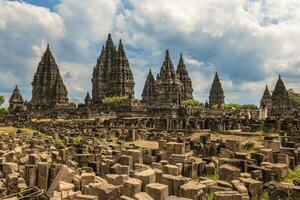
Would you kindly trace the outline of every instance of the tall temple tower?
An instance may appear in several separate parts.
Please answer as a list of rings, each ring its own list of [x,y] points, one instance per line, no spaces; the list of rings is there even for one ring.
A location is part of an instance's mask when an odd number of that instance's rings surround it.
[[[14,90],[13,91],[13,92],[9,100],[9,111],[13,111],[21,109],[22,109],[26,108],[24,106],[24,101],[22,96],[19,90],[17,85],[16,85]]]
[[[286,111],[291,109],[291,104],[288,93],[282,80],[280,75],[279,74],[279,78],[277,82],[274,90],[272,94],[272,111],[275,112],[279,112]]]
[[[134,97],[134,81],[132,73],[121,39],[117,51],[115,47],[112,39],[111,34],[108,34],[108,39],[107,39],[105,47],[102,48],[101,53],[98,59],[93,71],[92,84],[92,99],[93,103],[97,104],[101,102],[105,97],[119,96],[123,96]]]
[[[270,109],[272,106],[272,98],[267,85],[266,86],[266,87],[264,91],[263,95],[260,102],[260,108],[265,108]]]
[[[178,75],[175,70],[169,54],[169,50],[166,50],[165,59],[163,63],[160,71],[157,75],[156,82],[155,81],[156,102],[157,105],[165,105],[163,106],[177,105],[181,104],[182,98],[182,88],[183,86],[180,80]]]
[[[180,57],[176,72],[178,75],[181,82],[183,86],[182,89],[182,101],[190,99],[194,98],[193,97],[192,95],[193,91],[192,86],[192,82],[190,78],[187,70],[183,59],[182,54],[180,54]]]
[[[126,56],[122,42],[121,38],[118,47],[118,51],[115,53],[112,66],[111,68],[110,77],[110,89],[108,93],[108,96],[127,96],[131,98],[134,97],[134,88],[135,82],[134,84],[133,74],[130,68],[128,60]]]
[[[142,94],[142,101],[146,103],[148,105],[154,105],[155,103],[155,79],[152,73],[151,69],[150,69],[148,74],[147,77]]]
[[[68,93],[62,79],[57,65],[53,56],[51,52],[48,43],[47,48],[42,57],[37,68],[32,84],[33,89],[32,90],[32,98],[30,104],[32,109],[45,109],[68,105],[69,103],[68,96],[67,98]]]
[[[101,53],[98,59],[97,58],[97,63],[93,70],[93,76],[91,80],[92,82],[93,87],[92,88],[92,99],[94,103],[99,103],[105,96],[106,86],[105,81],[106,83],[106,76],[104,68],[105,52],[105,48],[103,47],[101,51]]]
[[[209,98],[209,105],[211,106],[216,105],[220,105],[225,103],[224,98],[225,98],[223,89],[221,83],[219,79],[218,73],[216,72],[211,88]]]

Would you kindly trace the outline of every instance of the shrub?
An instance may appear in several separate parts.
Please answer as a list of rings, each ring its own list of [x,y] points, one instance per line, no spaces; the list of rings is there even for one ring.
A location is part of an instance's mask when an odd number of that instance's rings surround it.
[[[119,105],[127,101],[128,101],[129,97],[128,99],[128,96],[115,96],[111,97],[107,97],[102,100],[102,102],[104,105],[115,106]]]
[[[197,100],[193,99],[189,99],[182,102],[183,105],[194,106],[199,106],[201,103]]]

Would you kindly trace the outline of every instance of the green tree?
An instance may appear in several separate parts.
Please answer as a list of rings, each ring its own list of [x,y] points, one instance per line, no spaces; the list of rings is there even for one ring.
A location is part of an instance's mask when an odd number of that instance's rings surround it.
[[[293,89],[289,89],[288,92],[290,99],[292,105],[295,109],[300,110],[300,93],[295,93]]]
[[[200,106],[201,104],[198,100],[194,99],[189,99],[182,102],[183,105],[194,106]]]
[[[102,100],[102,101],[104,105],[115,106],[119,105],[127,101],[128,101],[129,97],[128,99],[128,96],[116,96],[112,97],[107,97]]]
[[[5,100],[4,96],[0,96],[0,107],[5,101]]]
[[[1,107],[5,101],[5,100],[4,96],[0,96],[0,114],[5,113],[8,111],[6,109]]]

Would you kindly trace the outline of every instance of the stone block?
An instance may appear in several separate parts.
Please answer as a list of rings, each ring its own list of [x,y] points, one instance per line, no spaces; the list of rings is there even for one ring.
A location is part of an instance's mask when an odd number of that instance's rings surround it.
[[[214,195],[214,200],[242,200],[242,195],[236,191],[217,191],[219,192],[215,192]]]
[[[225,165],[220,166],[220,180],[228,181],[229,182],[236,179],[240,176],[240,169],[237,168],[233,166],[225,164]]]
[[[49,169],[49,167],[50,167],[48,162],[39,162],[37,166],[37,174],[38,172],[37,179],[37,186],[41,189],[42,189],[46,190],[48,187]]]
[[[49,188],[46,194],[49,196],[53,196],[52,195],[55,190],[57,190],[59,183],[59,181],[71,182],[73,178],[75,175],[75,171],[74,171],[66,166],[64,164],[60,169],[57,175],[52,183]]]
[[[172,175],[176,176],[179,175],[179,171],[177,166],[176,165],[172,165],[168,164],[166,165],[164,165],[163,168],[163,173]]]
[[[141,192],[137,194],[136,194],[134,198],[136,200],[154,200],[152,197],[145,192]]]
[[[84,186],[89,184],[91,183],[95,183],[96,179],[95,174],[93,173],[82,173],[81,176],[80,183],[80,187],[83,188],[84,188]]]
[[[146,184],[146,189],[145,189],[147,193],[150,196],[155,200],[164,200],[169,196],[169,192],[168,185],[157,183],[151,183],[147,185]]]
[[[8,176],[8,175],[13,173],[18,172],[18,165],[16,163],[10,162],[6,162],[4,163],[3,164],[3,173],[4,177]]]
[[[208,187],[206,185],[198,183],[199,182],[189,182],[181,186],[179,192],[179,196],[182,197],[192,199],[205,199],[207,195],[208,189]]]
[[[155,183],[156,182],[156,178],[155,171],[153,169],[149,169],[147,170],[143,170],[145,171],[139,172],[134,174],[134,177],[141,180],[142,182],[142,191],[145,191],[145,186],[151,183]]]
[[[262,182],[249,178],[240,178],[240,180],[247,188],[249,195],[251,199],[259,199],[261,196],[263,192],[263,186]]]
[[[122,194],[129,197],[134,198],[134,197],[136,194],[141,192],[142,185],[142,181],[138,179],[134,178],[131,178],[124,183],[123,192]]]

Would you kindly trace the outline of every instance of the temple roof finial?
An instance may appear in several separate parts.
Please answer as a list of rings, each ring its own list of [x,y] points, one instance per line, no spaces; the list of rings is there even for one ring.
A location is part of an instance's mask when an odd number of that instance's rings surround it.
[[[124,48],[122,41],[122,39],[120,39],[119,42],[118,50],[123,50]]]

